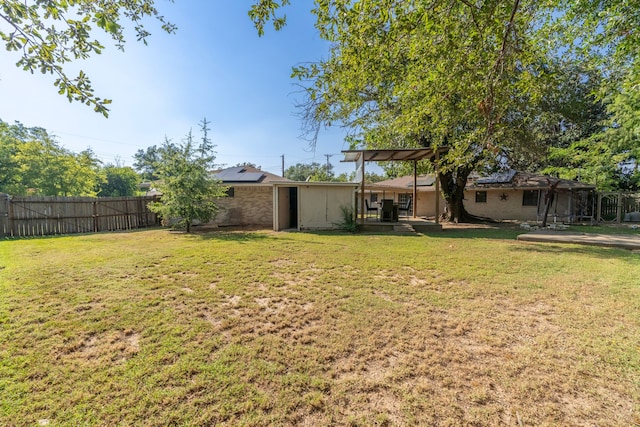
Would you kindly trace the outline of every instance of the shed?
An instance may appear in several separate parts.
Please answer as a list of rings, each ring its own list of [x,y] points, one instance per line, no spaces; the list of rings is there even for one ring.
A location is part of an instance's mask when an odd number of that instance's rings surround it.
[[[289,229],[304,230],[316,230],[337,229],[344,222],[343,209],[354,211],[355,207],[355,195],[358,184],[352,183],[312,182],[273,182],[273,229],[277,231]]]

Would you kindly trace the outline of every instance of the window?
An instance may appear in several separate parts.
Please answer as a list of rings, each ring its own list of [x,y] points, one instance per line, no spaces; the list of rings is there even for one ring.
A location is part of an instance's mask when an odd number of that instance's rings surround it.
[[[228,187],[227,191],[226,192],[226,197],[234,197],[235,194],[234,187]]]
[[[370,196],[370,202],[372,203],[376,203],[378,200],[378,193],[371,193]]]
[[[487,191],[476,191],[475,196],[475,202],[478,203],[486,203],[487,201]]]
[[[524,190],[523,193],[523,200],[522,205],[525,206],[537,206],[538,204],[539,194],[539,190]]]
[[[412,198],[412,194],[408,193],[402,193],[398,195],[398,204],[400,204],[402,205],[406,203]]]

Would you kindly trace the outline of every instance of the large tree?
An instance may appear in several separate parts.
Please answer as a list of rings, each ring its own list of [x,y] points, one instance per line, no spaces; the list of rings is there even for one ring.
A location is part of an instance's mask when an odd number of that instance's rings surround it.
[[[156,167],[159,163],[160,159],[160,150],[158,146],[154,145],[144,149],[146,150],[140,149],[134,154],[134,160],[133,166],[142,176],[143,180],[157,180],[157,174]]]
[[[201,128],[203,135],[199,143],[194,140],[191,130],[180,144],[176,144],[167,139],[158,150],[158,161],[155,167],[158,177],[156,185],[162,194],[160,202],[153,203],[148,206],[152,211],[161,214],[164,223],[182,226],[189,232],[195,220],[205,223],[214,218],[218,210],[215,199],[225,196],[227,188],[218,181],[213,179],[209,171],[214,165],[213,145],[208,136],[208,123],[205,118],[201,124]]]
[[[104,181],[99,184],[97,196],[102,197],[116,197],[135,196],[138,190],[138,185],[140,182],[140,177],[133,168],[120,165],[107,164],[102,170],[101,172],[104,176]]]
[[[332,43],[328,59],[310,65],[294,68],[294,75],[306,82],[305,116],[312,140],[322,125],[341,124],[359,137],[353,140],[367,147],[449,146],[449,151],[439,162],[439,177],[448,207],[449,219],[456,221],[466,218],[462,198],[469,172],[505,165],[511,160],[544,155],[550,138],[541,131],[549,122],[549,111],[544,108],[545,91],[554,86],[554,70],[549,65],[563,57],[583,61],[609,76],[609,92],[612,83],[627,92],[637,92],[638,86],[627,70],[637,67],[639,8],[622,0],[573,2],[569,1],[493,0],[470,2],[463,0],[381,0],[330,0],[315,2],[316,25],[322,37]],[[277,10],[289,1],[259,0],[249,13],[260,33],[267,21],[273,20],[277,27],[282,26],[284,17]]]
[[[545,39],[564,52],[564,56],[591,66],[602,74],[598,89],[591,86],[589,81],[582,80],[583,86],[589,87],[599,103],[598,108],[606,108],[606,113],[598,124],[600,129],[568,146],[552,152],[552,162],[565,161],[566,166],[573,167],[573,172],[566,168],[559,171],[566,177],[574,177],[579,174],[580,178],[595,184],[601,189],[637,189],[638,179],[638,160],[640,153],[640,54],[640,1],[614,0],[606,1],[589,0],[578,2],[559,2],[566,13],[552,15],[547,25],[541,28]]]
[[[126,25],[131,24],[138,40],[142,40],[146,45],[146,40],[150,33],[143,22],[149,17],[156,18],[164,31],[171,33],[177,29],[160,14],[154,4],[154,0],[36,0],[3,0],[0,4],[0,38],[3,42],[7,51],[15,53],[17,59],[16,66],[32,73],[36,71],[55,76],[54,84],[59,93],[65,95],[69,101],[78,101],[93,107],[95,111],[107,116],[110,100],[101,98],[94,94],[89,77],[81,70],[76,77],[68,74],[67,68],[68,62],[85,59],[95,54],[100,54],[105,47],[103,42],[94,37],[101,33],[111,39],[118,49],[124,50],[125,43]]]
[[[101,181],[100,162],[91,150],[86,150],[79,153],[74,153],[60,146],[58,142],[43,128],[34,127],[30,128],[18,123],[10,125],[0,120],[0,179],[0,192],[16,195],[82,196],[95,196],[97,187]]]
[[[527,136],[529,111],[543,81],[544,52],[532,36],[540,11],[535,2],[514,0],[473,3],[458,1],[410,1],[388,0],[379,2],[359,1],[334,1],[316,8],[321,36],[332,42],[329,58],[315,64],[295,68],[295,75],[308,83],[304,105],[311,135],[316,135],[319,126],[338,123],[352,131],[363,146],[372,148],[428,146],[434,148],[446,146],[450,149],[438,162],[438,171],[450,221],[466,220],[463,202],[466,180],[473,170],[486,167],[497,161],[502,150],[511,149],[532,140]]]
[[[332,165],[323,165],[316,162],[310,163],[298,163],[287,168],[284,173],[285,178],[295,181],[308,181],[312,182],[327,181],[332,181],[334,177],[333,169]]]

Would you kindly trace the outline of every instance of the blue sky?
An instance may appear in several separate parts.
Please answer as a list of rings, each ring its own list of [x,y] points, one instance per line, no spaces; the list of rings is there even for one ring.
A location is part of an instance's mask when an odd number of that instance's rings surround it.
[[[295,105],[300,99],[294,80],[290,78],[291,67],[301,63],[317,61],[327,55],[328,44],[320,39],[313,25],[312,0],[298,0],[285,9],[289,23],[279,33],[270,28],[260,38],[247,15],[252,0],[178,0],[174,3],[158,0],[157,5],[162,14],[179,27],[175,35],[166,35],[154,22],[147,27],[153,32],[146,47],[129,35],[124,54],[108,43],[108,38],[99,36],[107,48],[102,55],[70,65],[69,70],[83,69],[90,77],[97,96],[113,99],[108,120],[79,103],[70,103],[55,90],[53,76],[27,73],[14,66],[18,58],[5,50],[0,57],[0,118],[10,123],[17,120],[28,126],[40,126],[54,134],[61,145],[75,152],[91,147],[104,163],[113,163],[118,159],[126,165],[133,165],[132,155],[139,149],[162,144],[166,136],[178,142],[192,128],[198,136],[198,124],[204,116],[211,122],[212,138],[216,146],[217,162],[229,166],[242,162],[253,162],[270,172],[281,173],[281,155],[285,154],[285,167],[296,163],[325,162],[329,153],[336,172],[352,172],[354,164],[340,164],[340,150],[347,149],[342,129],[330,129],[321,134],[315,152],[300,137],[300,120],[296,115]]]

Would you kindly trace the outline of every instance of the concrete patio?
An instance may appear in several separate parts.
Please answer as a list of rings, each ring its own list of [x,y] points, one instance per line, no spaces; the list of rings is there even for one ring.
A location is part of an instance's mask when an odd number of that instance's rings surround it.
[[[609,234],[581,233],[575,232],[544,230],[538,230],[519,235],[517,239],[522,241],[537,242],[570,243],[627,249],[634,251],[640,251],[640,235],[626,234],[613,235]]]

